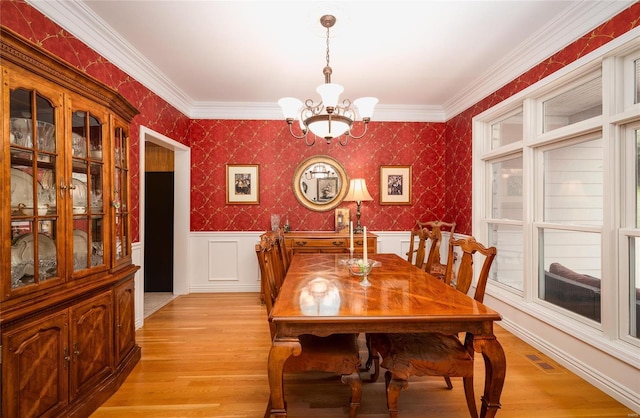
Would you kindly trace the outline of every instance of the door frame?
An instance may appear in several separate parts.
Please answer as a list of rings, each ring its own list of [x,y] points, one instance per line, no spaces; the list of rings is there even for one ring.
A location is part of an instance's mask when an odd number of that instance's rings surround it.
[[[140,270],[137,275],[140,281],[136,283],[136,323],[143,324],[144,314],[144,270],[145,192],[145,144],[149,142],[174,151],[174,228],[173,257],[173,295],[189,294],[189,269],[188,262],[190,222],[190,179],[191,153],[189,147],[144,126],[140,126],[139,143],[139,224],[140,258]]]

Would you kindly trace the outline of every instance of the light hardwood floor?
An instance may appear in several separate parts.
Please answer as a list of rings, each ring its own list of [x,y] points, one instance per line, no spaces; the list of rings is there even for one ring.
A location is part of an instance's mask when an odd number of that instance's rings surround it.
[[[256,293],[234,293],[230,294],[194,294],[178,297],[146,319],[144,327],[137,331],[137,340],[142,349],[142,359],[117,393],[93,414],[92,418],[179,417],[263,417],[269,394],[266,367],[270,340],[265,309]],[[590,417],[629,417],[638,415],[512,335],[498,327],[496,333],[505,350],[507,359],[507,375],[501,400],[502,408],[496,415],[500,418],[544,417],[549,418]],[[347,417],[350,391],[336,376],[313,373],[305,377],[291,376],[284,380],[290,418]],[[468,417],[461,380],[453,378],[454,390],[446,391],[443,378],[412,378],[400,398],[401,418],[431,417],[438,418]],[[383,378],[376,383],[365,383],[358,418],[387,418]],[[480,396],[484,379],[483,361],[476,358],[476,397]]]
[[[144,318],[146,318],[164,306],[176,297],[170,292],[144,292]]]

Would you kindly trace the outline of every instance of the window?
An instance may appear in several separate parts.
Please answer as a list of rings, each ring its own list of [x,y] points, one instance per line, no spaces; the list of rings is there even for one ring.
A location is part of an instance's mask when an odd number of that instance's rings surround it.
[[[634,103],[640,103],[640,59],[635,59],[633,64],[635,76],[634,80],[635,84],[634,93],[635,91],[635,96],[633,104]]]
[[[564,224],[602,225],[603,207],[603,160],[602,139],[598,138],[590,141],[564,145],[560,147],[544,152],[543,173],[543,203],[544,211],[543,220],[547,222]]]
[[[579,122],[602,114],[602,85],[601,76],[580,84],[543,102],[543,107],[544,121],[543,132],[548,132],[558,128],[574,124]]]
[[[586,65],[582,64],[539,83],[474,118],[474,234],[476,238],[498,248],[498,253],[486,292],[572,335],[579,329],[581,337],[595,344],[618,344],[622,359],[629,350],[640,354],[640,48],[640,40],[636,40],[634,53],[627,45],[619,57],[614,53]]]
[[[499,251],[492,266],[490,279],[518,290],[523,290],[522,274],[523,262],[523,235],[522,231],[523,209],[523,159],[521,153],[496,160],[490,163],[491,195],[491,214],[492,222],[488,224],[489,234],[489,245],[504,249]]]
[[[491,148],[496,148],[522,140],[523,134],[523,117],[522,110],[501,120],[491,125]]]
[[[502,218],[522,221],[523,217],[522,210],[523,212],[522,189],[523,185],[522,168],[523,161],[521,156],[515,157],[495,162],[491,164],[492,178],[492,198],[491,217],[495,219]]]
[[[622,241],[628,245],[627,251],[628,255],[627,269],[622,269],[628,271],[628,284],[623,288],[628,289],[628,304],[622,303],[623,307],[628,306],[628,314],[623,310],[623,317],[628,318],[628,326],[624,321],[621,325],[621,333],[635,339],[640,339],[640,123],[636,122],[626,126],[626,135],[623,146],[623,156],[627,157],[623,164],[623,171],[627,180],[623,186],[624,190],[623,194],[626,198],[626,216],[623,216],[623,228],[621,228]]]
[[[542,226],[539,226],[539,298],[567,310],[598,322],[601,318],[601,303],[600,298],[601,280],[601,236],[599,227],[602,223],[603,209],[603,161],[602,138],[586,140],[566,140],[554,144],[553,148],[541,151],[543,163],[541,168],[542,176]],[[594,224],[597,228],[585,228]]]

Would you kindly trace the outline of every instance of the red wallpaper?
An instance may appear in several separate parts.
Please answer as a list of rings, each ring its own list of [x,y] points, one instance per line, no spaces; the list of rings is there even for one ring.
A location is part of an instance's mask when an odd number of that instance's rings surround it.
[[[416,219],[443,218],[456,221],[460,233],[471,233],[471,118],[481,112],[638,25],[640,3],[634,5],[446,123],[405,123],[371,122],[369,135],[360,140],[354,140],[346,147],[319,142],[311,148],[290,137],[285,122],[279,121],[190,120],[162,99],[69,34],[21,0],[0,0],[0,14],[1,24],[15,31],[117,90],[139,110],[140,114],[134,118],[131,130],[133,237],[138,242],[138,197],[139,127],[143,125],[192,148],[191,231],[243,230],[262,230],[268,228],[270,213],[288,215],[293,229],[318,230],[333,230],[333,212],[313,212],[300,207],[291,190],[291,179],[298,163],[310,156],[323,154],[332,156],[342,163],[350,177],[364,177],[375,201],[363,203],[362,220],[371,230],[405,230],[410,228]],[[225,167],[226,163],[241,164],[260,164],[260,205],[225,205]],[[413,165],[413,206],[379,206],[379,165]],[[355,212],[355,203],[345,203],[340,207],[350,207]]]
[[[330,230],[334,228],[334,211],[316,212],[308,210],[299,204],[292,191],[292,180],[297,165],[313,155],[330,155],[344,166],[349,177],[364,177],[374,201],[362,203],[362,223],[372,230],[408,230],[417,218],[430,219],[442,217],[445,211],[444,144],[445,123],[371,123],[369,132],[362,140],[351,140],[345,148],[334,142],[328,146],[322,139],[310,147],[290,136],[285,121],[244,121],[198,120],[193,123],[191,132],[192,160],[191,229],[195,231],[228,230],[263,230],[269,228],[271,213],[280,214],[283,219],[288,216],[294,230]],[[235,164],[260,164],[260,205],[226,205],[226,163]],[[413,206],[379,206],[379,165],[413,165]],[[349,207],[355,218],[355,202],[345,202],[339,207]]]

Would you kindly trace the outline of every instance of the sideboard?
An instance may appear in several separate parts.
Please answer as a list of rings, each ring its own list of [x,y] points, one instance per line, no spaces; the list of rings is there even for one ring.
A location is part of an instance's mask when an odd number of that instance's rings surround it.
[[[344,252],[348,253],[350,248],[350,238],[349,233],[339,233],[328,231],[292,231],[284,234],[286,248],[293,253],[300,252],[320,252],[327,253]],[[372,233],[367,233],[367,253],[377,253],[377,242],[378,236]],[[353,239],[354,253],[363,253],[364,239],[363,234],[354,234]]]

